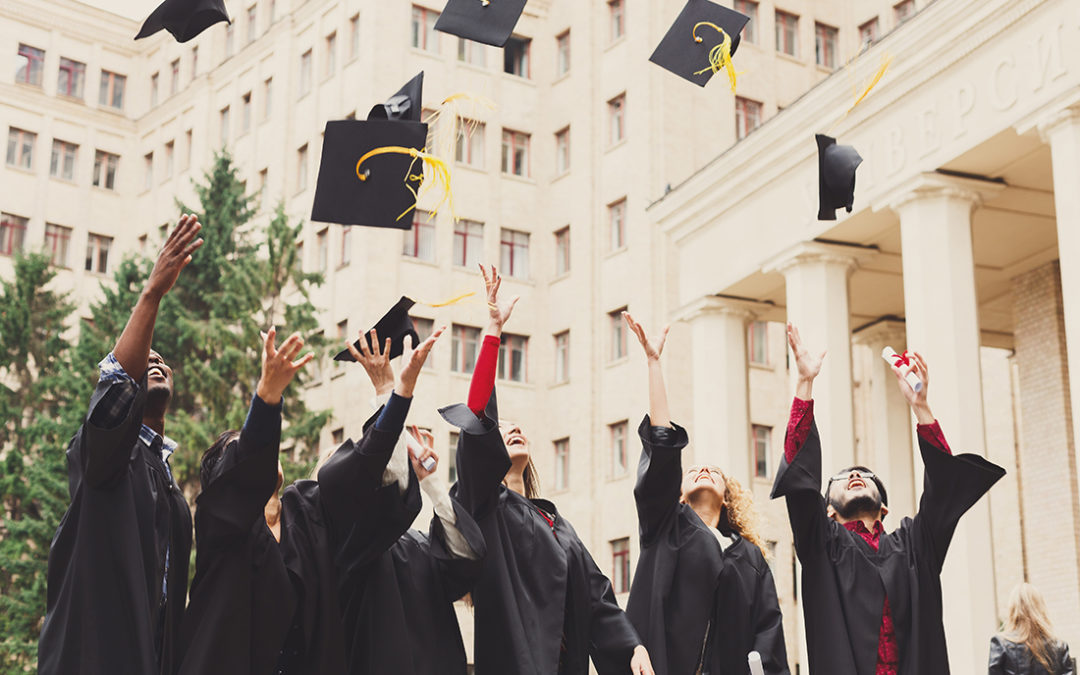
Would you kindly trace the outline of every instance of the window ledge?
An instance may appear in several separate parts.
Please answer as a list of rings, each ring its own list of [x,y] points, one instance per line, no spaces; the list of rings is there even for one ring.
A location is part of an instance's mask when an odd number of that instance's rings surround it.
[[[550,283],[555,283],[569,278],[571,274],[571,270],[570,269],[560,274],[556,275],[552,278]]]
[[[519,176],[515,174],[506,172],[500,172],[501,177],[525,184],[535,186],[537,183],[534,178],[526,176]]]
[[[81,105],[85,105],[85,99],[82,97],[73,96],[61,93],[57,93],[57,98],[64,101]]]
[[[455,59],[454,63],[458,66],[480,73],[489,74],[491,69],[486,65],[481,66],[470,62],[458,59]]]
[[[50,179],[65,184],[73,186],[78,186],[77,180],[73,179],[64,178],[60,176],[54,176],[50,175]]]
[[[529,77],[509,73],[504,70],[500,73],[503,80],[525,84],[533,88],[537,87],[535,80]]]
[[[623,365],[629,362],[629,358],[628,354],[623,356],[618,358],[619,359],[610,360],[605,364],[605,368],[612,368]]]
[[[625,243],[622,247],[607,252],[603,255],[603,259],[605,260],[613,258],[619,256],[619,255],[628,251],[628,247]]]
[[[607,482],[612,483],[621,481],[626,479],[634,473],[627,468],[623,473],[619,474],[609,474],[607,478]]]
[[[605,153],[609,153],[627,144],[627,137],[625,134],[620,140],[615,143],[608,146],[604,151]]]
[[[748,359],[748,364],[751,368],[764,371],[770,372],[774,372],[775,368],[774,368],[773,364],[765,363],[754,362]]]
[[[571,170],[569,168],[557,174],[551,179],[550,183],[555,183],[559,181],[569,175]]]
[[[835,72],[839,68],[835,67],[832,67],[819,64],[816,64],[816,70],[820,73],[826,75],[830,75]]]
[[[610,41],[605,47],[603,51],[606,52],[610,51],[614,49],[627,41],[627,34],[624,27],[624,31],[622,35],[615,39]]]
[[[427,260],[405,254],[401,254],[401,258],[403,261],[421,265],[437,269],[439,268],[439,264],[433,260]]]
[[[98,110],[109,113],[117,115],[123,116],[124,112],[122,107],[118,108],[112,106],[99,104],[97,107]]]
[[[335,272],[339,272],[349,267],[351,262],[350,260],[349,262],[345,262],[337,265],[335,269]]]
[[[35,176],[36,172],[33,167],[27,168],[20,166],[16,164],[5,164],[5,167],[10,170],[14,170],[27,175],[31,176]]]
[[[488,175],[488,172],[483,168],[479,166],[455,160],[454,163],[455,168],[468,170],[486,176]]]
[[[797,64],[800,66],[804,66],[807,64],[802,61],[800,57],[790,55],[778,49],[775,53],[779,59],[788,61],[792,63]]]
[[[555,382],[551,383],[548,388],[551,389],[556,389],[564,387],[568,387],[570,384],[570,380],[568,379],[563,381]]]
[[[557,76],[552,80],[551,84],[552,86],[559,83],[569,79],[572,70],[568,69],[567,71]]]
[[[441,50],[429,50],[414,46],[410,46],[410,52],[413,54],[442,61]]]

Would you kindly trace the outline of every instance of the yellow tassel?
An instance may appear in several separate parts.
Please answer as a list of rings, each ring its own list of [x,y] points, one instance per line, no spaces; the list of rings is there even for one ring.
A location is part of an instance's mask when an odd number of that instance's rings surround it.
[[[850,112],[859,104],[863,101],[870,92],[880,81],[888,69],[892,61],[892,55],[885,54],[882,59],[882,62],[878,70],[870,82],[864,90],[861,95],[857,95],[854,102],[845,115]]]
[[[442,198],[431,212],[433,216],[446,203],[453,217],[454,210],[451,186],[451,170],[445,161],[426,152],[403,146],[386,146],[373,149],[361,157],[356,164],[356,175],[361,182],[365,182],[370,174],[370,169],[361,169],[362,165],[370,158],[383,154],[405,154],[413,158],[404,180],[407,187],[417,201],[434,186],[441,188],[443,193]],[[419,174],[413,173],[417,161],[421,162],[424,169],[431,169],[432,181],[424,181],[423,169]],[[397,217],[398,221],[415,208],[415,203]],[[409,183],[422,180],[421,188],[419,192]]]
[[[434,308],[439,308],[458,304],[467,299],[476,295],[476,292],[467,292],[443,301],[433,303],[420,301],[414,299],[414,302]]]
[[[711,49],[708,56],[710,65],[694,73],[696,76],[711,70],[714,74],[719,72],[721,68],[725,69],[728,75],[732,92],[736,92],[736,83],[737,75],[731,59],[731,51],[732,39],[730,35],[720,27],[711,22],[704,21],[696,23],[692,32],[695,43],[702,43],[704,39],[697,35],[698,28],[702,26],[708,26],[719,32],[722,37],[722,41]]]
[[[440,105],[425,121],[435,131],[430,135],[433,139],[434,153],[439,156],[448,158],[454,155],[459,134],[471,135],[479,123],[471,119],[479,107],[495,110],[497,105],[488,98],[465,92],[459,92],[446,97]],[[448,123],[443,122],[448,119]]]

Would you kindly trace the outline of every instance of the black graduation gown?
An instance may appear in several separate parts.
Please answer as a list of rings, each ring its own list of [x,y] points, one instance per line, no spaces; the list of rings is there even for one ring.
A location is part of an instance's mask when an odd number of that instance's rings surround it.
[[[511,463],[493,413],[481,420],[464,404],[439,410],[445,419],[461,429],[457,453],[458,480],[451,492],[475,519],[485,539],[487,550],[481,574],[472,593],[474,609],[474,658],[476,675],[585,675],[590,655],[600,675],[627,673],[634,648],[642,642],[616,600],[609,580],[600,570],[568,521],[560,516],[552,503],[542,499],[529,500],[501,484]],[[555,517],[553,529],[539,512],[538,508]]]
[[[458,503],[453,502],[457,527],[478,557],[474,560],[457,558],[451,555],[445,541],[445,529],[437,515],[431,520],[430,535],[410,529],[369,566],[341,579],[341,596],[348,655],[348,672],[354,675],[463,675],[467,672],[466,655],[453,603],[471,590],[480,572],[484,553],[484,540],[476,523]],[[404,495],[379,513],[380,518],[395,519],[409,527],[421,509],[418,481],[409,466],[409,487]]]
[[[924,466],[924,489],[916,518],[905,518],[894,532],[882,535],[876,552],[860,537],[826,516],[826,504],[822,494],[821,446],[816,423],[791,464],[784,458],[776,475],[772,497],[785,497],[796,550],[803,567],[803,602],[810,672],[834,675],[874,675],[883,606],[887,594],[900,656],[899,675],[948,675],[949,669],[943,623],[940,574],[951,538],[961,516],[1006,473],[1004,469],[975,454],[951,455],[918,437]]]
[[[680,503],[682,473],[681,452],[688,442],[686,430],[676,424],[669,443],[654,443],[648,415],[638,428],[643,447],[634,494],[638,513],[641,551],[626,611],[647,648],[657,675],[694,675],[701,664],[703,674],[722,675],[748,672],[747,655],[759,651],[767,675],[789,675],[781,614],[772,573],[759,548],[740,537],[723,552],[713,532],[687,504]]]
[[[282,555],[265,519],[264,507],[276,490],[281,423],[280,408],[269,406],[257,398],[252,402],[252,411],[234,449],[225,452],[198,498],[195,519],[196,543],[196,568],[183,630],[184,657],[178,673],[182,675],[254,675],[271,673],[278,662],[278,652],[292,621],[296,599]]]
[[[121,675],[171,674],[174,667],[186,592],[191,539],[191,516],[185,498],[168,474],[159,450],[147,447],[139,438],[146,395],[145,375],[123,422],[113,428],[101,428],[93,422],[95,410],[108,390],[120,383],[99,383],[91,398],[88,416],[67,448],[70,504],[58,527],[48,556],[47,611],[39,642],[38,671],[44,675],[96,674]],[[161,600],[167,549],[169,553],[168,600],[162,609]],[[162,620],[162,653],[159,663],[154,640]]]

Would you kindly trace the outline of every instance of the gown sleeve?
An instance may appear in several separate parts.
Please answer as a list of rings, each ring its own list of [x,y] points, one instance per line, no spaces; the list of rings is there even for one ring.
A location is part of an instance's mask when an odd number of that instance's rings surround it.
[[[1005,649],[999,636],[995,635],[991,637],[989,656],[988,675],[1006,675],[1005,665],[1006,661]]]
[[[1062,675],[1076,675],[1075,663],[1070,655],[1069,648],[1067,643],[1062,643],[1062,648],[1060,654],[1060,667],[1059,669]]]
[[[482,571],[486,547],[484,538],[478,526],[469,513],[455,500],[450,500],[454,515],[454,524],[450,525],[445,518],[436,515],[432,517],[429,533],[430,551],[439,571],[447,601],[453,602],[471,592]],[[458,541],[451,543],[450,531],[455,531]],[[461,555],[467,551],[468,555]]]
[[[759,575],[755,606],[753,650],[761,654],[763,667],[766,675],[789,675],[786,647],[783,629],[783,617],[779,606],[775,583],[771,570],[762,557],[761,564],[762,570]]]
[[[639,524],[639,533],[642,546],[647,546],[653,542],[666,523],[676,516],[681,490],[682,469],[681,462],[681,453],[688,443],[688,435],[684,428],[673,424],[674,429],[653,427],[647,414],[639,426],[638,432],[642,443],[642,451],[638,467],[638,477],[634,492]]]
[[[511,461],[503,441],[497,418],[492,413],[479,417],[465,404],[456,404],[439,410],[444,419],[460,429],[457,452],[457,482],[453,487],[451,493],[474,518],[479,519],[496,507],[502,481],[511,465]],[[493,389],[487,410],[494,410],[495,393]]]
[[[590,654],[599,675],[623,675],[628,672],[634,649],[642,642],[626,614],[617,604],[610,580],[601,572],[588,552],[583,546],[590,596],[590,615],[589,620]]]
[[[146,377],[140,384],[130,377],[110,353],[99,363],[99,380],[91,398],[87,416],[69,451],[72,459],[77,461],[86,482],[93,487],[106,487],[119,477],[125,470],[132,449],[137,440],[142,424],[142,415],[146,392]]]
[[[811,421],[809,433],[789,464],[786,454],[782,457],[771,494],[772,498],[785,497],[797,555],[804,565],[813,559],[814,555],[823,551],[831,523],[826,514],[825,501],[821,493],[822,478],[820,437],[815,423]]]

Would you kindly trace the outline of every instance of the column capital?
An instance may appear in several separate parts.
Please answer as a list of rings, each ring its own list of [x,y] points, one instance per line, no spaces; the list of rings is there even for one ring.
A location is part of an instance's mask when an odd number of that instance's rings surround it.
[[[904,351],[897,348],[906,345],[906,325],[903,320],[896,318],[881,318],[872,323],[857,329],[852,336],[853,343],[865,346],[888,345],[899,351]]]
[[[723,315],[740,318],[744,321],[750,321],[767,309],[767,304],[755,300],[714,295],[706,295],[687,303],[675,310],[673,318],[674,321],[692,321],[700,316],[713,315]]]
[[[1067,97],[1059,97],[1024,118],[1014,126],[1018,134],[1023,135],[1035,131],[1043,142],[1050,142],[1050,135],[1059,127],[1066,124],[1080,122],[1080,97],[1071,92]]]
[[[820,263],[842,267],[850,275],[862,260],[876,254],[876,250],[859,246],[813,241],[805,241],[788,248],[765,262],[760,269],[765,273],[777,272],[785,275],[790,269],[804,264]]]
[[[889,209],[899,212],[903,207],[920,200],[944,198],[967,202],[972,210],[980,206],[983,202],[1005,189],[1005,184],[980,179],[949,175],[936,172],[925,172],[916,174],[877,201],[873,206],[874,211]]]

